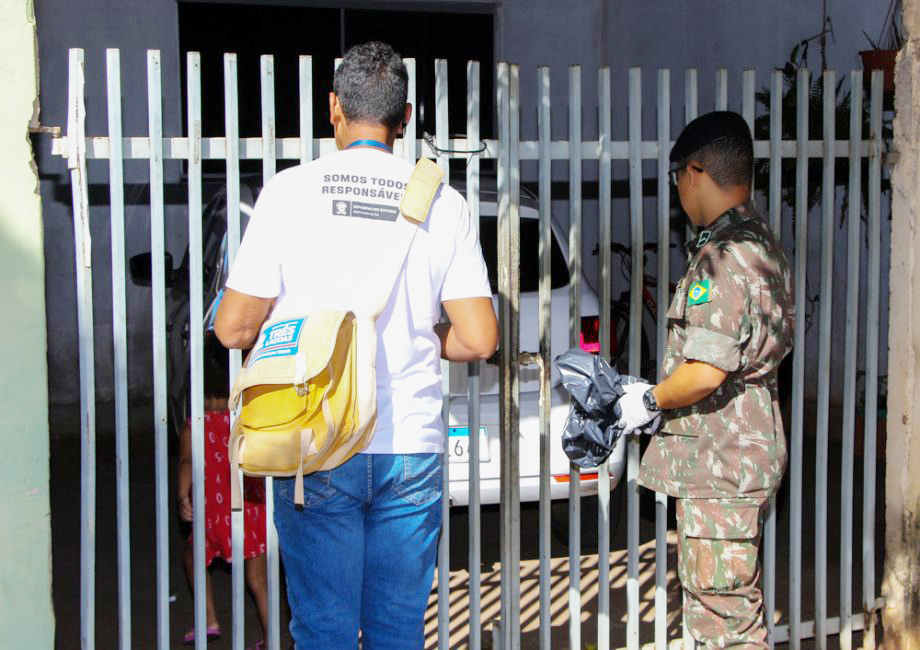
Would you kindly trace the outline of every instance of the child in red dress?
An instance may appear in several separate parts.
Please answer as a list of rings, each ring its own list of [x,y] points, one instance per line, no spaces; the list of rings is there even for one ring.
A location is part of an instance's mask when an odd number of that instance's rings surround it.
[[[230,415],[227,402],[228,388],[227,353],[210,333],[206,343],[205,366],[204,443],[205,463],[205,562],[209,568],[215,557],[231,562],[231,545],[230,470],[228,456],[228,446],[230,434]],[[244,480],[244,556],[246,581],[256,603],[264,632],[267,621],[266,524],[264,482],[261,478],[247,476]],[[192,486],[191,428],[188,421],[180,433],[180,456],[177,476],[178,486],[177,492],[180,518],[187,522],[193,522],[194,508],[191,497]],[[220,638],[221,631],[214,604],[210,572],[206,570],[207,635],[209,640]],[[184,553],[184,563],[190,588],[194,594],[194,573],[193,540],[190,534]],[[183,642],[188,645],[194,644],[194,628],[185,634]]]

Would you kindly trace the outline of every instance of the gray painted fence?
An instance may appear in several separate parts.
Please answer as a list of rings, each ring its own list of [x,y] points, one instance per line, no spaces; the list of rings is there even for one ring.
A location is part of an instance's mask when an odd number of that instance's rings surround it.
[[[795,158],[795,272],[797,313],[804,314],[808,240],[808,161],[822,160],[821,292],[815,482],[814,620],[803,621],[803,448],[806,429],[803,385],[806,352],[803,327],[796,328],[789,480],[791,522],[789,540],[777,540],[775,509],[771,508],[764,531],[764,587],[771,644],[813,638],[824,648],[830,635],[839,635],[840,647],[851,647],[852,632],[874,626],[875,597],[875,482],[880,256],[882,80],[879,72],[871,78],[869,139],[863,139],[862,71],[850,72],[851,112],[848,140],[835,140],[833,93],[825,94],[822,140],[808,139],[808,70],[797,75],[796,140],[784,140],[780,131],[782,78],[778,71],[770,77],[770,138],[755,142],[755,158],[769,160],[768,215],[773,231],[781,233],[781,158]],[[671,71],[657,71],[657,135],[650,141],[642,136],[642,69],[629,70],[627,141],[612,140],[610,69],[598,69],[598,98],[582,98],[580,67],[570,67],[567,139],[552,140],[549,67],[537,69],[537,98],[521,100],[518,65],[498,63],[498,138],[480,141],[479,63],[467,65],[467,137],[448,137],[447,62],[435,61],[437,128],[435,150],[417,135],[414,117],[395,151],[407,159],[433,157],[447,170],[449,158],[468,158],[465,183],[472,217],[479,221],[480,159],[496,159],[498,172],[501,441],[501,612],[492,633],[501,648],[518,648],[521,644],[519,410],[521,365],[536,365],[540,376],[539,646],[551,646],[549,419],[551,355],[550,330],[551,173],[553,162],[568,163],[570,345],[577,345],[581,314],[583,165],[596,161],[599,181],[599,296],[611,296],[612,161],[628,162],[631,268],[629,373],[640,374],[644,226],[642,161],[656,161],[658,233],[669,233],[668,151],[671,144]],[[125,137],[122,133],[120,54],[107,51],[108,135],[85,135],[84,51],[71,49],[67,134],[54,140],[54,153],[67,159],[72,178],[81,390],[81,646],[94,648],[95,592],[95,417],[91,242],[89,237],[88,166],[107,159],[111,212],[113,312],[116,412],[118,617],[120,648],[130,648],[132,615],[128,494],[128,430],[123,165],[127,159],[148,159],[150,172],[156,484],[157,646],[169,646],[167,415],[163,179],[163,160],[187,160],[189,215],[202,213],[202,161],[226,160],[229,259],[234,257],[240,241],[240,160],[262,159],[264,183],[275,173],[277,160],[307,161],[336,149],[332,139],[314,139],[312,120],[313,66],[309,55],[299,59],[300,138],[275,138],[274,59],[262,56],[262,137],[238,137],[237,59],[230,53],[224,58],[226,137],[201,137],[201,62],[194,52],[187,59],[187,136],[163,135],[159,51],[147,52],[149,133]],[[640,639],[639,545],[638,440],[629,440],[627,473],[626,638],[611,639],[610,475],[606,466],[599,468],[599,552],[598,585],[597,647],[668,647],[666,501],[660,494],[655,501],[654,639]],[[831,305],[833,290],[834,162],[849,159],[847,241],[846,316],[840,538],[840,616],[829,618],[827,601],[828,463],[830,367]],[[520,352],[520,164],[537,160],[539,195],[539,351]],[[470,436],[469,647],[480,648],[481,636],[479,437]],[[572,466],[569,478],[569,581],[566,591],[569,626],[567,647],[581,647],[581,609],[580,471]],[[202,330],[190,327],[194,497],[204,502]],[[854,562],[853,485],[858,360],[862,354],[866,373],[862,556]],[[268,478],[269,649],[280,648],[279,552],[271,514],[271,482]],[[200,219],[189,219],[191,324],[203,321]],[[440,549],[438,647],[450,644],[448,516]],[[243,650],[243,568],[235,561],[233,571],[233,648]],[[669,249],[667,237],[657,237],[657,305],[668,303]],[[468,422],[472,431],[480,429],[480,380],[478,363],[468,368]],[[197,508],[194,522],[195,583],[204,581],[203,508]],[[741,112],[752,127],[755,113],[755,76],[751,70],[743,72]],[[538,104],[538,140],[520,140],[521,104]],[[699,114],[697,70],[684,74],[685,120]],[[610,301],[600,300],[600,353],[610,356]],[[582,140],[583,105],[597,106],[598,140]],[[861,275],[861,196],[868,195],[868,259]],[[198,647],[204,647],[205,610],[204,589],[194,597]],[[729,106],[727,70],[716,70],[716,109]],[[789,593],[776,594],[777,554],[789,561]],[[659,360],[664,352],[665,309],[658,309],[655,347]],[[233,555],[242,552],[243,518],[233,513]],[[861,567],[863,592],[854,612],[852,575]],[[407,60],[410,77],[409,101],[414,103],[416,61]],[[869,287],[866,307],[858,305],[861,278]],[[868,187],[861,187],[860,163],[868,159]],[[825,71],[821,83],[833,89],[835,72]],[[240,366],[240,352],[231,352],[231,369]],[[865,335],[859,336],[859,314],[866,315]],[[776,611],[782,610],[787,623],[774,625]]]

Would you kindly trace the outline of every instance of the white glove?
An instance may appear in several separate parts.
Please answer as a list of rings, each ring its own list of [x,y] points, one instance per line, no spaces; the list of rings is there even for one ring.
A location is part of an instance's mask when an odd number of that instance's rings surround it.
[[[653,387],[650,383],[637,382],[623,386],[623,394],[617,402],[621,411],[621,416],[617,423],[617,427],[622,429],[624,435],[635,433],[642,427],[652,421],[661,411],[648,411],[643,400],[644,394]]]

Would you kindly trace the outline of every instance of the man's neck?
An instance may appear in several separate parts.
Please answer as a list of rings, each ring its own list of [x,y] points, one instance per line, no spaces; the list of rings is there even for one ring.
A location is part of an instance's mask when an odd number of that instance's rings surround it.
[[[746,187],[736,187],[727,189],[716,196],[705,205],[703,211],[703,218],[700,224],[700,228],[707,228],[723,214],[732,208],[746,202],[750,199],[750,190]]]
[[[353,145],[356,147],[374,147],[374,143],[378,143],[392,149],[396,136],[395,130],[386,127],[382,125],[370,125],[360,124],[347,129],[342,135],[340,143],[340,148],[344,149]]]

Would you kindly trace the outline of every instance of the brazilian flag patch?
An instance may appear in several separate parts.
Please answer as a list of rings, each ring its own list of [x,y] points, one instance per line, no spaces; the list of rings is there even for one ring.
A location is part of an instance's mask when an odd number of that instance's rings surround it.
[[[692,306],[710,302],[711,296],[710,280],[708,278],[700,282],[694,282],[688,290],[688,298],[687,305]]]

